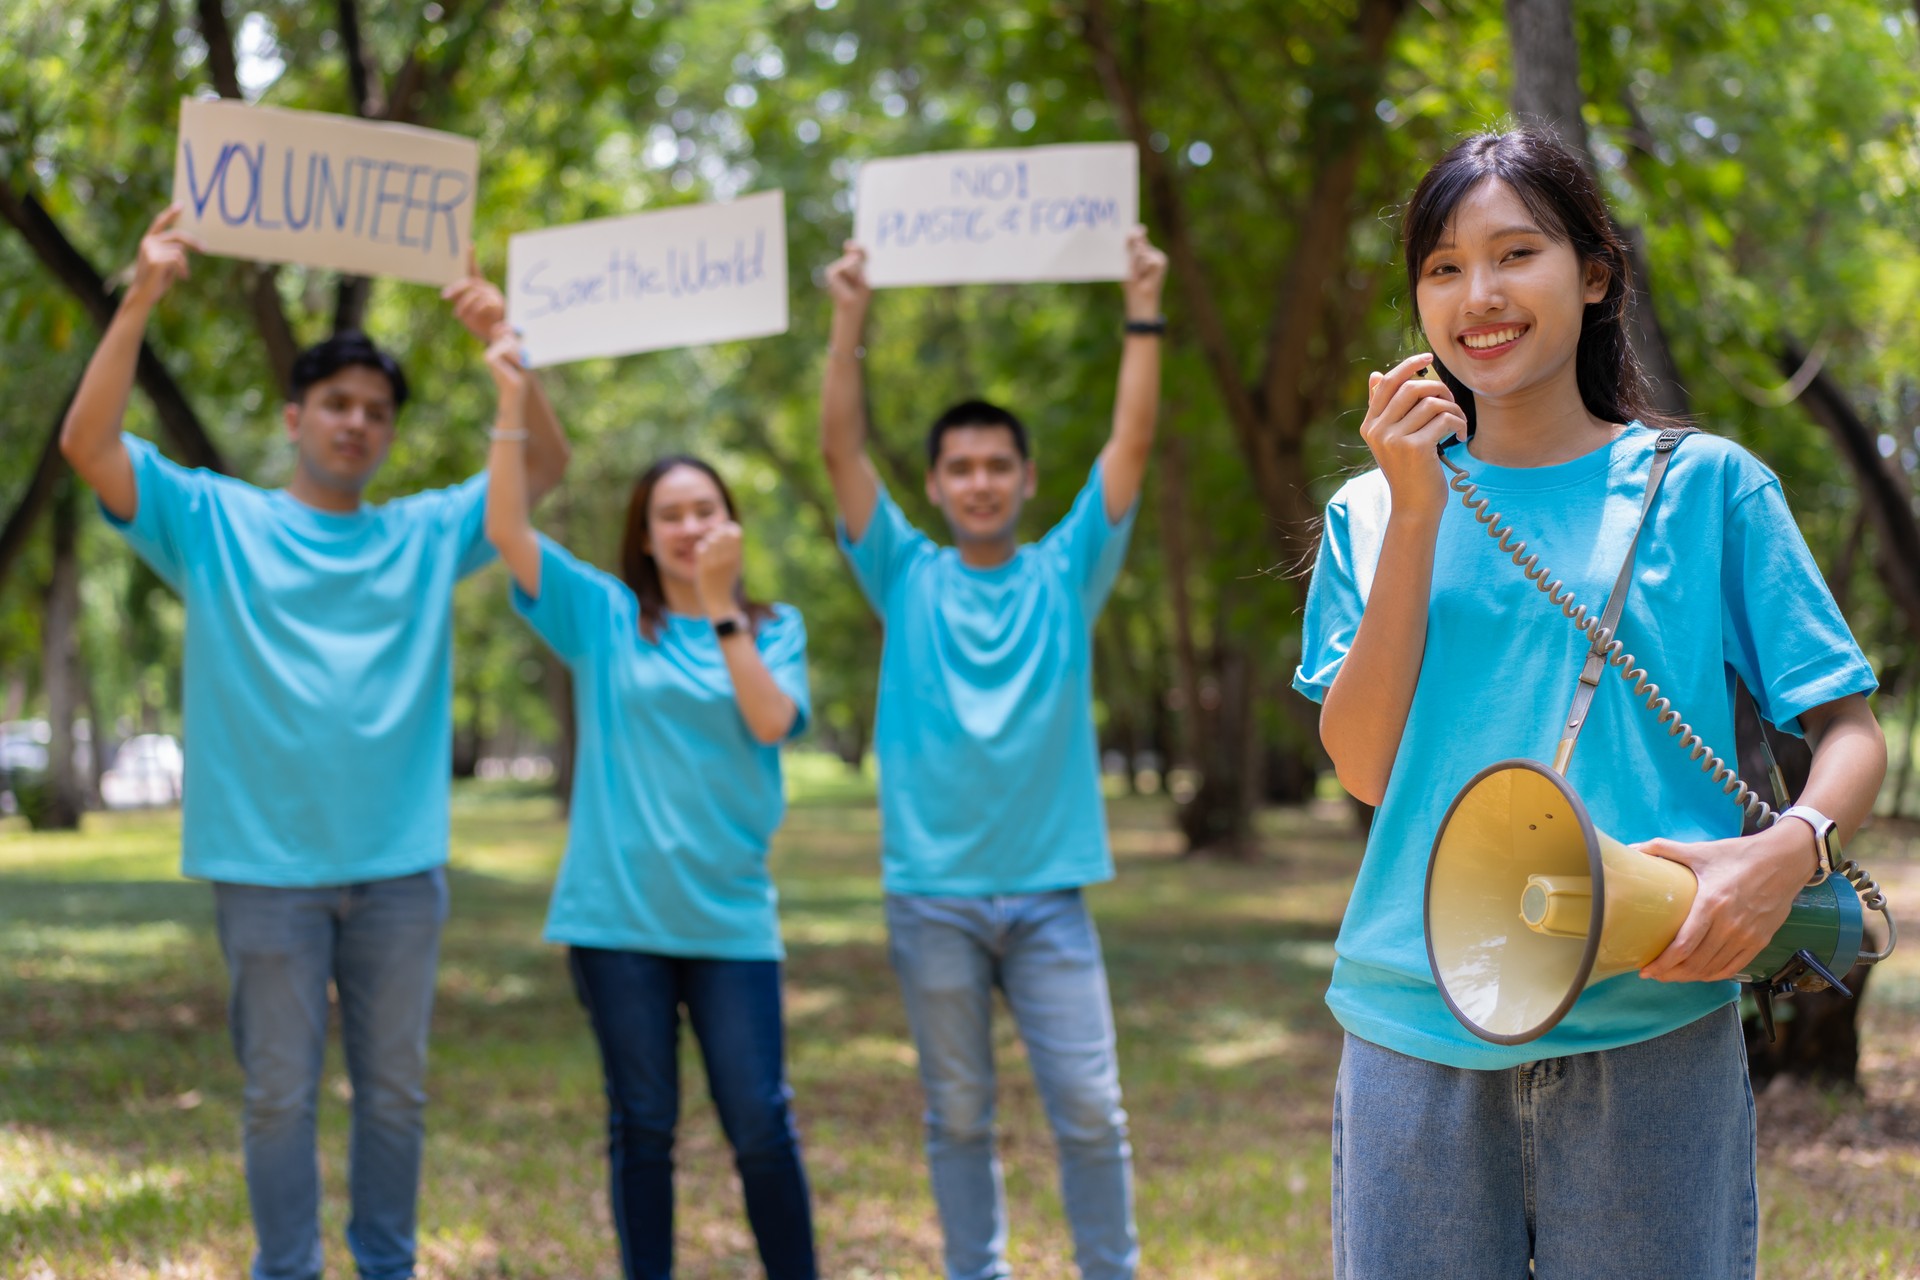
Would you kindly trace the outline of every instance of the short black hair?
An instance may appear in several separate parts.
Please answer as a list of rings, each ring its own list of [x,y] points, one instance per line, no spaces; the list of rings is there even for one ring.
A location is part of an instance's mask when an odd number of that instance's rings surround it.
[[[343,368],[361,366],[375,370],[386,377],[392,389],[396,414],[410,396],[406,379],[395,358],[377,346],[364,333],[349,330],[340,332],[304,350],[295,359],[290,370],[289,400],[293,403],[300,403],[311,386],[333,376]]]
[[[979,427],[1007,429],[1012,435],[1016,449],[1022,459],[1031,458],[1027,429],[1010,411],[983,400],[973,399],[955,404],[942,413],[931,426],[926,441],[929,467],[937,466],[944,434],[953,429]]]

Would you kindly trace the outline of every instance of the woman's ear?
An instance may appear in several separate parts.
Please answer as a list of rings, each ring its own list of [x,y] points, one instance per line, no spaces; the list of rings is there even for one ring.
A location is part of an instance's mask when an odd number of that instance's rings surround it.
[[[1613,278],[1613,271],[1606,263],[1596,257],[1586,259],[1583,299],[1588,304],[1597,303],[1605,299]]]

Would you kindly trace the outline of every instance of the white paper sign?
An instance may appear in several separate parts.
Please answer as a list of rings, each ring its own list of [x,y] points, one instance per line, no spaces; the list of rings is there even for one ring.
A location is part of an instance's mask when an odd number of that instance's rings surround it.
[[[720,203],[675,208],[516,234],[509,241],[507,302],[509,320],[522,334],[528,361],[533,366],[779,334],[788,328],[787,250],[783,192],[775,190]]]
[[[179,224],[215,254],[272,262],[285,262],[440,285],[460,277],[470,241],[477,183],[478,143],[468,138],[414,127],[365,121],[346,116],[260,107],[227,100],[182,100],[172,200],[186,211]]]
[[[855,238],[868,250],[867,276],[875,287],[972,283],[1120,280],[1127,274],[1126,236],[1138,220],[1138,154],[1132,143],[1063,145],[1004,150],[937,153],[863,162],[856,179]]]

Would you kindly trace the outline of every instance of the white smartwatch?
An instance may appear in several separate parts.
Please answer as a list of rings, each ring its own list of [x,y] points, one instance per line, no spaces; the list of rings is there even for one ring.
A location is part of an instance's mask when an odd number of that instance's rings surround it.
[[[1809,881],[1810,885],[1820,885],[1831,873],[1842,852],[1836,822],[1809,805],[1796,804],[1781,812],[1780,819],[1796,818],[1810,825],[1815,836],[1818,865],[1816,875]]]

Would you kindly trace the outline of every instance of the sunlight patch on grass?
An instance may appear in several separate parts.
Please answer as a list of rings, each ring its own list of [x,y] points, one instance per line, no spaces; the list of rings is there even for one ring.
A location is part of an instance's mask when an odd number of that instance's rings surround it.
[[[117,975],[117,967],[130,959],[170,956],[198,945],[199,931],[177,921],[164,920],[112,927],[18,922],[0,926],[0,953],[17,957],[10,966],[19,980],[110,981]]]
[[[835,987],[806,986],[790,981],[784,991],[785,1013],[789,1024],[807,1021],[846,1006],[848,1001],[846,990]]]
[[[1247,1028],[1236,1034],[1224,1034],[1189,1049],[1186,1056],[1196,1064],[1217,1070],[1232,1070],[1267,1060],[1286,1057],[1294,1053],[1299,1044],[1298,1038],[1282,1025],[1266,1024]]]

